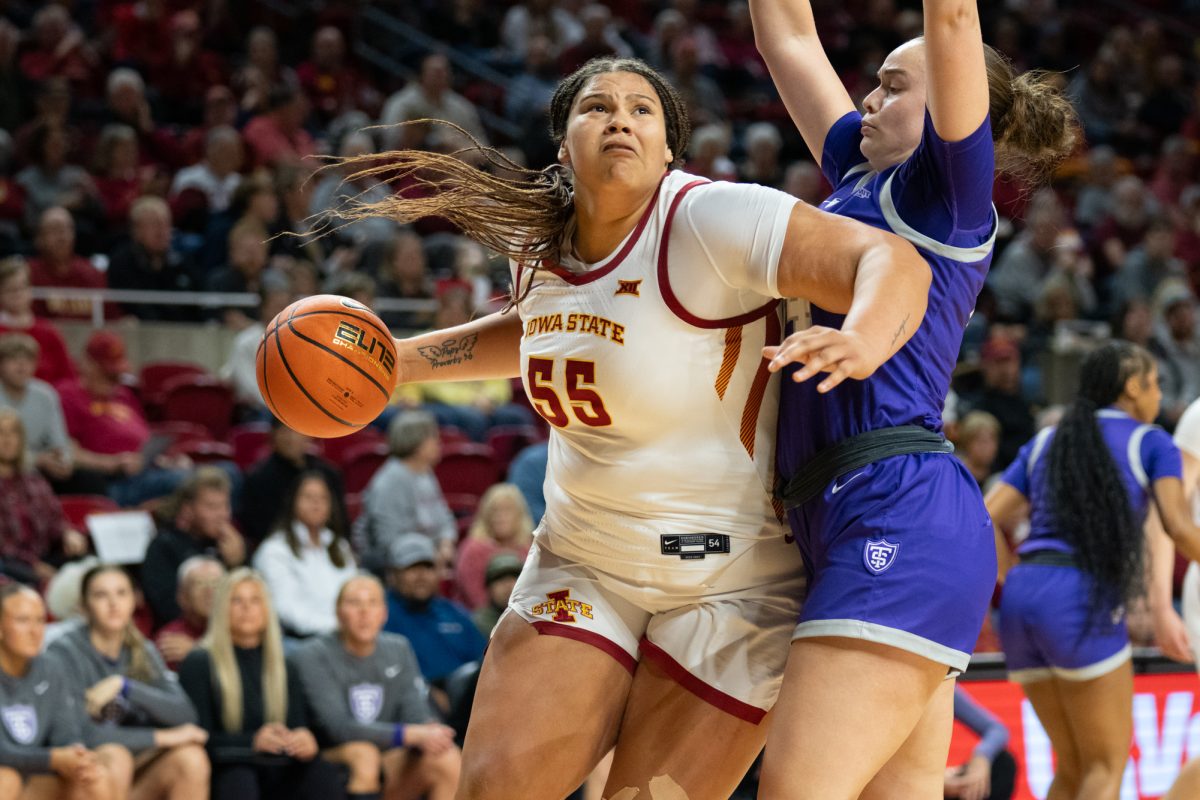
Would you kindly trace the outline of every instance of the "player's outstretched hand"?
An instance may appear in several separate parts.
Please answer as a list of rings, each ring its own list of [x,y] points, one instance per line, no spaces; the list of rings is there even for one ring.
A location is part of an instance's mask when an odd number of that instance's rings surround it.
[[[848,378],[862,380],[871,376],[884,359],[880,354],[874,353],[865,338],[854,332],[848,332],[821,326],[814,326],[788,336],[780,345],[763,348],[763,357],[769,359],[768,370],[775,372],[792,363],[803,364],[802,368],[791,376],[794,381],[801,382],[814,377],[820,373],[829,373],[818,386],[818,392],[827,393]]]

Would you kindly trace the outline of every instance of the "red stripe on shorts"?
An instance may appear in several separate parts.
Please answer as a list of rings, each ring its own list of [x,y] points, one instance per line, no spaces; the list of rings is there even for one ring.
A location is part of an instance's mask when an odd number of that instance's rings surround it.
[[[643,657],[655,663],[673,680],[685,689],[711,705],[732,716],[752,724],[759,724],[767,714],[766,710],[745,703],[717,689],[701,680],[687,670],[662,649],[643,637],[640,643],[640,651]]]
[[[555,636],[571,639],[590,645],[604,652],[612,657],[632,675],[636,668],[637,662],[635,658],[614,642],[596,633],[575,627],[556,623],[545,620],[539,620],[531,623],[539,634]]]

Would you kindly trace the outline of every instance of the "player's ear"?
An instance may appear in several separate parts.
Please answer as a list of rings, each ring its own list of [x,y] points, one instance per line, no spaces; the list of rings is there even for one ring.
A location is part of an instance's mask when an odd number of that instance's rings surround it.
[[[566,166],[570,166],[570,155],[567,149],[565,141],[560,144],[557,155],[557,160],[562,164]]]
[[[675,158],[672,150],[669,146],[666,149],[666,158],[668,167],[674,162]]]

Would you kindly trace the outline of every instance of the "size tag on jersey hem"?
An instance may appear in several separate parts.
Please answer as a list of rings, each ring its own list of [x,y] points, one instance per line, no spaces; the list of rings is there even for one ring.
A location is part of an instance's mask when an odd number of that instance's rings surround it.
[[[728,554],[730,550],[730,536],[721,534],[682,534],[678,535],[660,535],[660,547],[662,555],[677,556],[684,560],[702,559],[709,554]]]

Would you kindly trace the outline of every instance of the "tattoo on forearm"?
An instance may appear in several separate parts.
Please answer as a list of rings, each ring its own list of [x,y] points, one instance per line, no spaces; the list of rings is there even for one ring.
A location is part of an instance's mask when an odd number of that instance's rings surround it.
[[[456,365],[472,360],[473,356],[473,349],[477,341],[478,334],[470,334],[459,339],[448,339],[439,344],[418,347],[419,354],[428,361],[432,369]]]
[[[906,331],[907,327],[907,323],[910,317],[907,313],[904,319],[903,319],[895,333],[891,342],[891,348],[895,348],[896,343]]]

